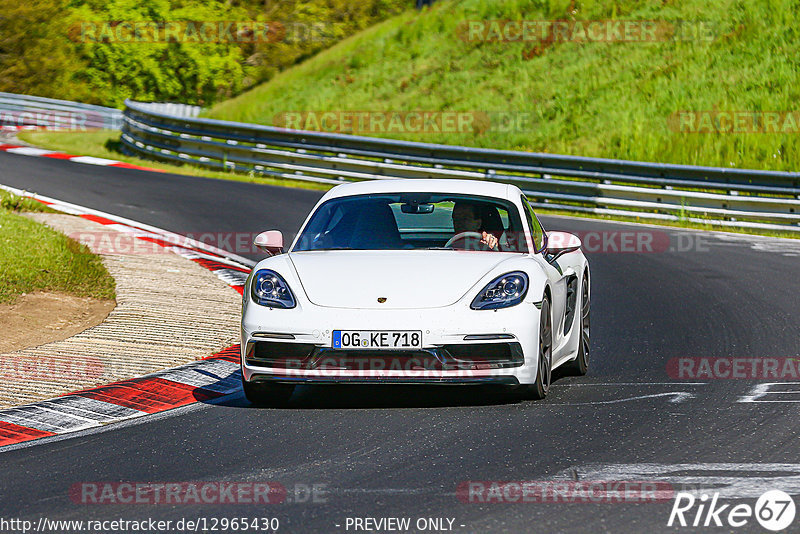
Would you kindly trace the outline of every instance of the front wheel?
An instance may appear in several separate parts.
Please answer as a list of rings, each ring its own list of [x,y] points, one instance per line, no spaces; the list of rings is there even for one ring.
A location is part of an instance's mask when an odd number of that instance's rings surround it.
[[[542,304],[540,321],[539,346],[537,374],[535,383],[530,385],[525,386],[524,391],[525,396],[533,400],[540,400],[546,397],[550,388],[552,372],[552,325],[549,300],[544,299]]]
[[[246,398],[253,404],[259,406],[281,406],[287,403],[294,391],[295,386],[290,384],[282,384],[266,382],[250,382],[246,381],[242,377],[242,385]]]

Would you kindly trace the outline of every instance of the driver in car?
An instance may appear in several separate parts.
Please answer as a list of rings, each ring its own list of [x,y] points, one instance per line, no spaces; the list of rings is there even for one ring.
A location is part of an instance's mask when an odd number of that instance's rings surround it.
[[[452,213],[452,218],[455,235],[465,232],[472,232],[481,234],[481,238],[480,243],[485,245],[492,250],[498,250],[498,246],[499,242],[496,236],[486,231],[485,222],[482,218],[480,206],[474,203],[468,202],[457,202],[454,206]]]

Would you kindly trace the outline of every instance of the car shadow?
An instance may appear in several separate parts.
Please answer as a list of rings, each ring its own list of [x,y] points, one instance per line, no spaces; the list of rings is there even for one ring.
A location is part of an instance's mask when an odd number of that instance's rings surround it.
[[[376,409],[399,408],[427,408],[510,405],[528,401],[527,397],[518,390],[512,387],[493,385],[433,385],[363,384],[321,384],[297,386],[289,401],[279,406],[256,406],[246,399],[241,388],[241,372],[237,370],[214,383],[194,389],[192,393],[197,402],[221,406],[244,408],[267,409]],[[553,371],[552,382],[571,377],[562,367]]]
[[[334,385],[312,385],[298,386],[285,408],[312,409],[427,408],[470,406],[488,406],[518,404],[529,400],[515,388],[493,385],[364,385],[336,384]],[[555,369],[552,378],[553,382],[569,376],[560,369]]]
[[[432,408],[455,407],[511,405],[528,402],[526,397],[513,388],[488,385],[403,385],[389,384],[371,385],[334,384],[330,385],[298,385],[289,401],[280,405],[266,406],[257,406],[249,402],[244,396],[240,386],[222,396],[210,398],[205,391],[198,389],[194,397],[200,402],[219,406],[260,409],[365,409],[414,408]],[[557,370],[553,374],[553,382],[565,376]],[[230,385],[233,375],[225,381]],[[238,381],[240,376],[238,372],[234,378]]]
[[[456,386],[450,385],[361,385],[339,384],[337,385],[324,385],[302,386],[297,388],[288,406],[298,409],[342,409],[431,408],[469,406],[486,406],[508,404],[519,402],[521,398],[507,388],[495,386],[465,385]]]

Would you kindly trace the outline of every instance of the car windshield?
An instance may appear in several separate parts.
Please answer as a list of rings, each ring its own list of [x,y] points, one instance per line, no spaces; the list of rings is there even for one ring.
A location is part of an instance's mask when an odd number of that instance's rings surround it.
[[[299,236],[292,251],[335,250],[386,250],[443,249],[506,252],[527,252],[528,248],[518,210],[512,203],[502,200],[469,195],[429,193],[397,193],[350,196],[332,199],[324,203],[316,210]]]

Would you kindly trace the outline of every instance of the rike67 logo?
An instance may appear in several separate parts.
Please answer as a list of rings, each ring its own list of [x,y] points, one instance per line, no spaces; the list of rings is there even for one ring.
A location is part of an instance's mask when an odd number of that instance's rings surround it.
[[[726,526],[736,528],[742,527],[750,523],[753,518],[765,529],[777,532],[787,529],[794,522],[796,511],[795,504],[791,496],[781,490],[770,490],[761,495],[756,502],[754,507],[748,504],[742,503],[736,505],[719,503],[719,493],[715,493],[712,497],[705,493],[696,498],[695,494],[683,492],[677,494],[666,526],[693,527],[719,527]]]

